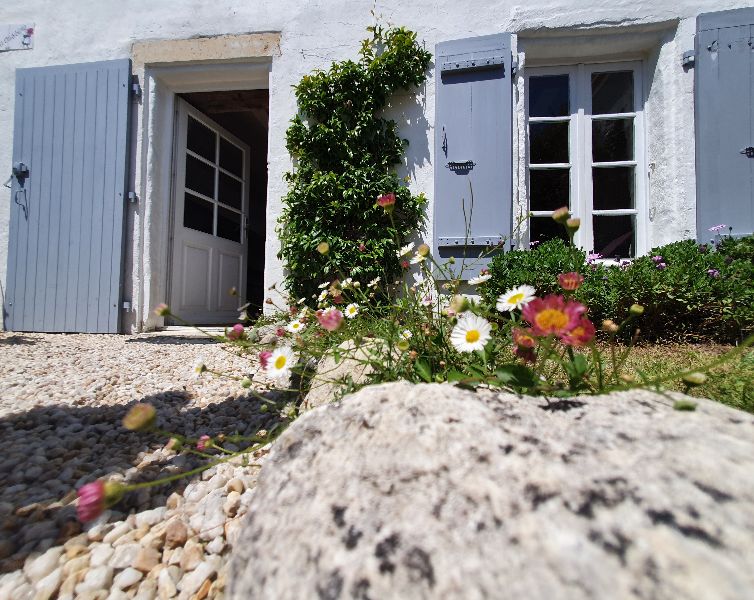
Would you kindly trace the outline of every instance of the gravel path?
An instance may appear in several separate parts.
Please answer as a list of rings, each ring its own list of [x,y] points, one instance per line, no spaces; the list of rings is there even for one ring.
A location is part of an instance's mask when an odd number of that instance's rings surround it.
[[[205,339],[134,336],[0,333],[0,436],[3,458],[0,462],[0,598],[21,599],[222,598],[227,559],[266,451],[262,450],[244,467],[241,460],[215,467],[192,479],[128,494],[122,502],[83,529],[75,517],[75,487],[108,474],[132,483],[190,469],[197,460],[164,448],[165,439],[152,434],[127,432],[120,423],[130,404],[147,400],[157,407],[161,428],[192,436],[233,432],[251,436],[260,428],[270,429],[280,417],[273,412],[260,412],[261,403],[243,391],[237,382],[207,376],[193,379],[193,364],[202,357],[209,368],[240,376],[255,372],[252,363]]]

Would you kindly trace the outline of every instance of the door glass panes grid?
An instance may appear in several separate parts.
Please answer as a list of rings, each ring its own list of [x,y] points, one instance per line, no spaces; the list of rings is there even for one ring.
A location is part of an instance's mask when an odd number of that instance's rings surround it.
[[[593,66],[564,67],[562,73],[552,73],[552,69],[541,75],[531,74],[528,80],[529,165],[530,241],[542,241],[556,237],[565,237],[564,229],[550,219],[551,211],[562,206],[569,206],[573,215],[582,218],[582,228],[577,237],[583,248],[600,253],[606,258],[632,257],[636,254],[637,181],[635,81],[636,69]]]
[[[183,225],[188,228],[240,243],[243,242],[244,151],[212,129],[189,115],[187,126],[185,177],[185,195]]]

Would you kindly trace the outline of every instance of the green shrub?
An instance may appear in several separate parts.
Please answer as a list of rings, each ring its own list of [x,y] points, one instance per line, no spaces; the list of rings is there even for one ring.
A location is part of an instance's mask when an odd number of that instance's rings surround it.
[[[278,228],[281,244],[280,258],[284,259],[286,268],[286,287],[292,295],[309,299],[318,292],[317,283],[352,276],[366,282],[377,276],[396,278],[402,271],[396,252],[399,243],[420,227],[426,201],[423,195],[413,196],[392,170],[402,159],[406,141],[399,138],[396,122],[378,116],[395,91],[417,86],[424,82],[431,55],[418,44],[414,33],[402,28],[383,29],[370,27],[373,37],[362,44],[359,60],[335,63],[329,69],[304,76],[295,89],[301,115],[294,117],[287,132],[287,149],[297,160],[297,168],[286,176],[289,186]],[[378,195],[394,192],[396,199],[395,211],[389,219],[384,210],[374,206]],[[329,243],[329,253],[321,254],[315,250],[321,242]]]
[[[717,245],[698,245],[690,239],[651,249],[650,253],[618,267],[599,263],[588,264],[582,252],[570,248],[560,240],[551,240],[527,251],[516,251],[496,256],[490,265],[492,277],[483,290],[485,301],[490,302],[506,289],[525,283],[533,285],[541,295],[558,292],[557,275],[564,272],[575,271],[585,276],[584,282],[575,297],[589,307],[591,319],[598,323],[607,318],[619,321],[625,318],[631,305],[637,303],[645,306],[645,312],[639,322],[643,339],[665,339],[710,340],[734,341],[741,338],[754,329],[754,236],[737,240],[725,238]]]

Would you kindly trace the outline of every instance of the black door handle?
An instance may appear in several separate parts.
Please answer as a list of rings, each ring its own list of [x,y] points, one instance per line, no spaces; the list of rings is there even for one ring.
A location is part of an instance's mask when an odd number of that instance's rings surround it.
[[[749,158],[754,158],[754,146],[750,146],[745,148],[740,151],[740,154],[744,154]]]

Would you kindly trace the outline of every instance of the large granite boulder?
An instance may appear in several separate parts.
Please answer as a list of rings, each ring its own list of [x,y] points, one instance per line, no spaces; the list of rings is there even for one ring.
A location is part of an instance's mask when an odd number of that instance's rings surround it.
[[[263,469],[231,567],[230,598],[320,599],[455,598],[577,599],[750,599],[754,593],[754,417],[703,399],[693,413],[673,410],[673,398],[645,391],[554,401],[506,394],[472,393],[448,385],[395,383],[371,387],[305,414],[278,439]]]

